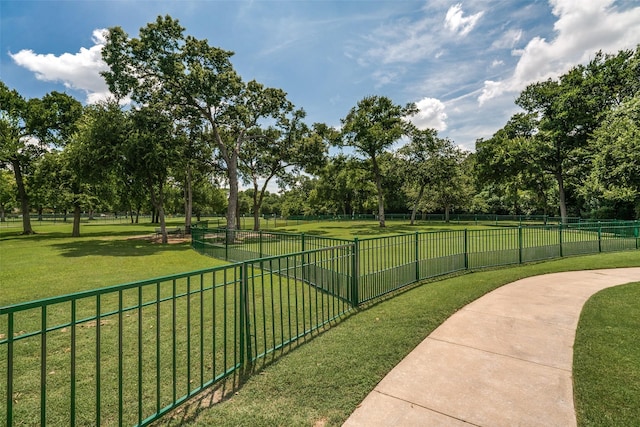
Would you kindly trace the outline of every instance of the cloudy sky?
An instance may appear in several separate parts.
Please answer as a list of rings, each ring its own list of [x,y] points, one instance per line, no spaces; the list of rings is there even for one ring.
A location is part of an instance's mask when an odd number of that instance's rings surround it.
[[[65,91],[85,103],[94,102],[109,94],[98,72],[105,68],[100,57],[103,29],[119,25],[132,36],[137,36],[140,27],[166,13],[179,20],[189,35],[207,39],[211,45],[236,52],[231,61],[241,77],[285,90],[293,104],[306,110],[308,121],[338,126],[351,107],[367,95],[386,95],[399,105],[414,101],[422,111],[414,119],[419,126],[434,128],[466,149],[473,150],[476,138],[492,136],[517,109],[513,101],[527,84],[559,75],[575,64],[588,62],[598,50],[614,53],[640,44],[640,3],[636,0],[405,0],[238,0],[234,1],[212,0],[156,1],[146,0],[0,0],[0,80],[26,97],[39,97],[52,90]]]

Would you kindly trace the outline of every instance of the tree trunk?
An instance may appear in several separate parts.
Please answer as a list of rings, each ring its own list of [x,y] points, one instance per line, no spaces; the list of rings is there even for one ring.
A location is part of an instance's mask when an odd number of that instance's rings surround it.
[[[240,209],[239,203],[237,204],[236,219],[236,229],[239,230],[242,228],[241,220]]]
[[[445,222],[448,223],[450,222],[450,206],[449,204],[445,204]]]
[[[0,205],[0,222],[4,222],[6,221],[5,214],[5,210],[3,205]]]
[[[378,204],[379,225],[382,229],[385,227],[384,200],[383,195],[382,184],[382,180],[376,159],[373,155],[372,157],[373,170],[375,176],[377,192]]]
[[[423,184],[420,188],[418,196],[414,204],[411,215],[410,225],[414,226],[418,206],[420,201],[421,201],[424,191],[425,187]]]
[[[185,190],[185,234],[190,235],[191,233],[192,218],[193,202],[192,179],[190,166],[187,167]]]
[[[239,193],[238,183],[237,156],[233,153],[230,157],[227,166],[227,171],[229,182],[229,191],[227,215],[227,230],[232,230],[236,229],[236,220],[238,208],[238,191]]]
[[[256,176],[253,180],[254,190],[253,200],[254,208],[253,207],[254,214],[254,231],[259,231],[260,227],[260,219],[261,207],[264,200],[264,197],[268,184],[274,175],[273,174],[265,179],[262,187],[258,194],[258,184]]]
[[[556,171],[555,176],[558,184],[558,188],[559,194],[558,192],[559,201],[560,213],[562,224],[567,224],[567,214],[566,197],[564,184],[562,171],[560,168]]]
[[[24,183],[22,174],[20,161],[16,158],[12,158],[11,163],[13,168],[16,181],[16,185],[18,192],[18,198],[20,199],[22,215],[23,229],[23,234],[27,235],[31,234],[35,234],[32,228],[30,220],[30,215],[29,202]]]
[[[152,184],[150,187],[151,199],[154,208],[157,212],[161,232],[162,240],[162,244],[168,244],[168,234],[167,236],[165,217],[163,205],[163,192],[162,185],[160,183],[157,196],[153,188]]]
[[[81,212],[81,208],[79,204],[75,202],[74,207],[74,215],[72,231],[72,237],[80,237],[80,228]]]
[[[253,196],[253,216],[254,222],[253,231],[260,231],[260,200],[258,193],[258,185],[257,178],[253,176],[253,185],[254,189]]]

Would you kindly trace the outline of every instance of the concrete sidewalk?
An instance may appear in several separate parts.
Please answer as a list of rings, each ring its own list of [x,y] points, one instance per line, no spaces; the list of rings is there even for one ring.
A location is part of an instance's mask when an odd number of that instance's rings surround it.
[[[366,398],[346,422],[344,426],[571,426],[576,426],[572,384],[573,343],[581,309],[589,297],[604,288],[640,280],[640,267],[558,273],[527,278],[501,287],[466,306],[447,320],[422,342],[385,377]]]

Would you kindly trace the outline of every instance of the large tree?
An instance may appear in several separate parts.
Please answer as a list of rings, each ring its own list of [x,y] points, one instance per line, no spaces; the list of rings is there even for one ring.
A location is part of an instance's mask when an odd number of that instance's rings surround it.
[[[568,214],[568,190],[575,190],[586,178],[588,171],[585,155],[591,135],[598,127],[602,117],[612,108],[639,90],[638,78],[640,74],[640,47],[634,51],[621,51],[616,55],[597,54],[589,64],[576,66],[556,80],[550,80],[529,85],[517,99],[516,104],[522,107],[526,112],[535,116],[537,123],[535,134],[526,141],[530,144],[529,151],[533,156],[530,160],[556,179],[558,191],[558,199],[561,216],[565,222]]]
[[[547,214],[548,201],[550,192],[550,183],[543,167],[544,163],[538,162],[538,155],[537,146],[534,142],[538,122],[535,116],[531,114],[517,113],[508,120],[507,124],[490,138],[476,140],[476,174],[478,182],[478,191],[491,190],[490,196],[501,199],[500,209],[515,214],[520,213],[521,195],[527,193],[535,195],[537,209]]]
[[[165,220],[165,190],[170,170],[179,162],[179,150],[182,142],[181,135],[176,134],[176,130],[172,119],[164,114],[161,109],[151,106],[132,111],[132,131],[127,139],[123,151],[125,160],[134,179],[144,183],[148,191],[153,206],[158,215],[162,237],[162,243],[167,243],[168,239]]]
[[[268,88],[254,81],[244,84],[229,60],[233,53],[209,45],[207,41],[184,35],[185,30],[177,21],[166,15],[140,29],[139,38],[131,38],[119,27],[110,28],[102,55],[110,70],[103,73],[110,90],[122,99],[130,96],[135,102],[144,105],[152,102],[169,110],[176,120],[188,119],[204,126],[206,135],[217,150],[218,155],[223,163],[229,187],[229,199],[227,213],[227,229],[235,230],[238,201],[239,158],[243,147],[254,129],[259,128],[262,120],[279,119],[290,106],[283,90]]]
[[[118,103],[112,100],[85,107],[84,113],[78,124],[78,129],[74,134],[70,142],[65,148],[65,156],[77,181],[76,190],[91,188],[101,200],[131,211],[131,204],[139,204],[135,197],[143,191],[141,182],[134,180],[125,155],[125,148],[132,129],[130,117],[131,112],[122,111]],[[78,198],[77,202],[87,202],[89,198]]]
[[[472,172],[474,168],[474,158],[467,152],[463,151],[448,139],[442,139],[436,151],[429,158],[425,166],[430,172],[428,183],[424,189],[424,194],[417,205],[427,211],[442,209],[445,214],[445,221],[449,222],[450,213],[455,208],[467,208],[471,203],[473,192]]]
[[[409,104],[404,107],[393,103],[389,98],[382,96],[367,96],[357,103],[342,120],[342,145],[354,148],[357,153],[364,156],[371,162],[371,166],[377,191],[378,205],[378,214],[380,227],[385,227],[384,202],[381,171],[378,158],[410,131],[411,126],[406,119],[418,112],[416,104]]]
[[[276,178],[281,186],[285,186],[304,170],[315,172],[324,164],[327,147],[323,133],[328,128],[323,125],[316,125],[312,130],[302,121],[305,116],[304,110],[296,110],[288,117],[282,119],[278,127],[270,127],[266,129],[256,129],[250,137],[242,153],[240,167],[246,182],[252,184],[254,230],[259,230],[260,224],[259,219],[267,188],[272,179]]]
[[[23,220],[23,234],[32,234],[33,230],[30,221],[30,207],[25,180],[25,173],[31,161],[39,157],[51,147],[61,147],[65,145],[75,129],[76,122],[82,113],[82,107],[80,103],[68,95],[54,91],[46,95],[41,99],[35,98],[26,100],[14,90],[10,90],[4,83],[0,81],[0,162],[9,164],[14,173]]]
[[[434,168],[434,159],[439,149],[444,147],[445,140],[439,139],[435,130],[431,129],[419,130],[417,129],[410,133],[410,141],[398,150],[397,155],[400,161],[399,168],[404,178],[403,189],[410,199],[412,211],[410,224],[414,225],[418,207],[424,195],[426,187],[434,183],[436,177],[438,172]]]
[[[583,190],[587,198],[597,201],[602,200],[614,203],[627,203],[632,205],[635,209],[636,218],[640,218],[640,95],[623,102],[620,107],[610,111],[603,121],[602,125],[595,132],[593,141],[594,155],[591,173]]]

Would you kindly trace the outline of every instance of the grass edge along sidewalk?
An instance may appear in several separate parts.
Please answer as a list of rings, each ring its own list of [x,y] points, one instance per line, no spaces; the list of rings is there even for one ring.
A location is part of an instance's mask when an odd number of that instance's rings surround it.
[[[169,424],[234,426],[243,425],[261,426],[284,425],[309,426],[313,425],[340,426],[356,407],[385,375],[438,326],[459,309],[485,294],[503,285],[526,277],[556,272],[608,268],[640,266],[640,255],[634,251],[624,252],[581,256],[473,272],[456,276],[423,282],[380,302],[370,304],[346,320],[250,378],[229,400],[211,407],[201,407],[196,400],[186,407]],[[597,383],[610,381],[605,375],[582,380]],[[636,387],[632,382],[614,385],[623,390]],[[588,425],[578,417],[579,425]]]

